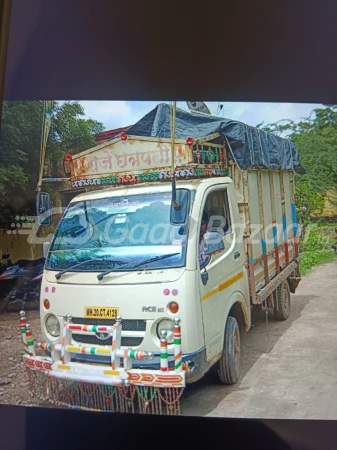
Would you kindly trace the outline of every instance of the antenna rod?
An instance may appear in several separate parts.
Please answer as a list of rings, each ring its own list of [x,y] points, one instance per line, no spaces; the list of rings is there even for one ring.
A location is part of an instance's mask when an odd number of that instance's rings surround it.
[[[175,137],[176,115],[176,102],[174,101],[171,106],[171,147],[172,169],[172,204],[173,208],[178,210],[180,208],[180,204],[177,202],[176,197],[176,188],[175,167]]]

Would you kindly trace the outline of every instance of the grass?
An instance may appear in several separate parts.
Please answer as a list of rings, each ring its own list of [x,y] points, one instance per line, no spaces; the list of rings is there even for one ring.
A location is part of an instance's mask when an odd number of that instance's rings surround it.
[[[303,240],[300,244],[300,246],[301,276],[306,275],[315,266],[335,261],[337,257],[331,247],[335,241],[334,242],[336,224],[331,224],[329,225],[319,226],[310,230],[306,240]]]
[[[316,266],[327,263],[332,262],[337,259],[336,255],[335,255],[334,251],[330,250],[324,250],[320,251],[305,251],[300,254],[300,259],[301,275],[303,276],[310,272],[313,267]]]

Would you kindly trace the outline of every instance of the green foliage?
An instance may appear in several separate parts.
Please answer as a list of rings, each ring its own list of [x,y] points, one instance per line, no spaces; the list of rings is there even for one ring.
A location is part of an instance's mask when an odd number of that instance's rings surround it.
[[[50,154],[56,161],[60,159],[61,155],[65,153],[75,154],[95,146],[95,134],[102,132],[104,128],[103,124],[91,119],[83,119],[84,113],[83,107],[78,102],[66,102],[60,106],[56,104],[53,110],[52,119],[48,144],[48,150]]]
[[[337,257],[331,247],[336,241],[334,240],[335,234],[335,228],[337,228],[337,224],[330,224],[332,225],[318,226],[311,229],[307,228],[307,233],[304,239],[300,243],[300,248],[301,274],[304,275],[308,273],[314,266],[334,261]]]
[[[336,260],[336,256],[332,250],[327,250],[323,251],[303,252],[301,255],[301,275],[304,276],[315,266],[331,262]]]
[[[332,224],[330,225],[316,226],[310,230],[308,226],[304,239],[300,240],[299,248],[301,252],[309,252],[330,250],[334,242],[335,232],[335,228],[337,228],[337,224]]]
[[[304,226],[308,225],[310,218],[315,216],[316,213],[321,214],[324,207],[324,197],[329,189],[337,191],[337,105],[323,105],[323,107],[314,109],[308,118],[304,119],[298,123],[288,120],[282,120],[274,124],[263,126],[263,123],[258,125],[261,129],[280,135],[287,137],[293,141],[300,153],[301,161],[307,172],[304,176],[296,176],[296,186],[297,202],[299,219]]]
[[[2,126],[0,140],[0,226],[7,228],[16,214],[35,215],[35,194],[39,171],[40,157],[43,103],[39,100],[31,102],[4,102],[3,107]],[[94,134],[103,131],[104,127],[101,123],[91,119],[85,119],[83,107],[78,102],[67,102],[62,105],[55,102],[51,114],[51,127],[47,144],[47,150],[46,155],[50,162],[55,164],[60,161],[64,152],[75,153],[85,150],[95,145]]]

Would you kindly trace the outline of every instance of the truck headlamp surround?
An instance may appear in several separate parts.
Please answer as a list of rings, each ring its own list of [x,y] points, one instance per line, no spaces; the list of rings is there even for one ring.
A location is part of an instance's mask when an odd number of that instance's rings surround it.
[[[167,338],[168,344],[173,344],[174,340],[173,332],[174,326],[174,321],[173,321],[169,319],[163,319],[157,324],[156,331],[158,338],[161,339],[161,331],[165,330],[168,334],[167,333]]]
[[[46,329],[49,334],[54,337],[56,337],[60,336],[60,329],[61,331],[60,323],[58,319],[54,314],[51,314],[46,317],[45,322]]]

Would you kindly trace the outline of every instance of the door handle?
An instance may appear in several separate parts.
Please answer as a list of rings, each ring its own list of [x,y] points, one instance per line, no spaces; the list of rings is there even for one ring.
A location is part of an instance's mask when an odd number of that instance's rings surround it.
[[[235,252],[234,254],[234,258],[237,259],[240,257],[240,252]]]
[[[208,281],[209,278],[208,273],[206,270],[205,271],[201,273],[201,277],[203,285],[206,285]]]

